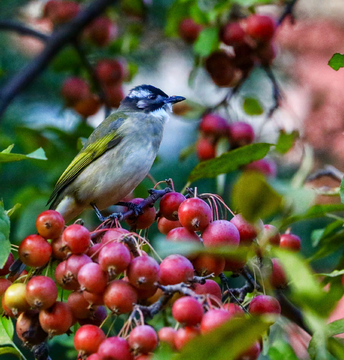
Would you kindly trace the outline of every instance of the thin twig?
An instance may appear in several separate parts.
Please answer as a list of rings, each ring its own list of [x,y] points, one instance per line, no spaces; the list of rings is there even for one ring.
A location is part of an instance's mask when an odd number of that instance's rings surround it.
[[[34,29],[30,28],[19,22],[11,20],[0,20],[0,30],[11,31],[13,31],[23,35],[34,37],[41,40],[45,42],[49,40],[50,36]]]

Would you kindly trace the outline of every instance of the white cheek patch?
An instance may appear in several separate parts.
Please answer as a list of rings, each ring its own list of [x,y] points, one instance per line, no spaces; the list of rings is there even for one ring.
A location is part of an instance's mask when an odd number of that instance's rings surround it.
[[[142,89],[134,89],[136,90],[132,90],[129,94],[128,97],[133,98],[147,98],[152,93],[148,90]]]

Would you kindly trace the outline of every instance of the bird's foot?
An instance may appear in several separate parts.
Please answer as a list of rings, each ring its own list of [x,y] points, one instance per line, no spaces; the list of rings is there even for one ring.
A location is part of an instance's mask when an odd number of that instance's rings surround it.
[[[138,216],[143,214],[143,209],[141,205],[139,204],[135,204],[131,202],[120,202],[115,205],[123,206],[127,207],[128,211],[133,211],[133,215],[137,217]]]

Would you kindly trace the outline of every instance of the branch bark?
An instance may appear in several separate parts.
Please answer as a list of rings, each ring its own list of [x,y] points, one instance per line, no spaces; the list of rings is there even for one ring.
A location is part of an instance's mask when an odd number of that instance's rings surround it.
[[[44,50],[25,67],[8,81],[0,91],[0,119],[14,98],[29,85],[44,71],[55,56],[66,46],[75,40],[83,29],[88,24],[97,17],[109,6],[115,3],[117,0],[95,0],[84,10],[83,10],[72,20],[68,24],[63,25],[52,34],[47,41]]]

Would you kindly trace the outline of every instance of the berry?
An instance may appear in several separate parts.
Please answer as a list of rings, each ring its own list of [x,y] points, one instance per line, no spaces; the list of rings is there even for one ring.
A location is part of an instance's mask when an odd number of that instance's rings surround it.
[[[216,157],[216,145],[217,145],[211,138],[201,136],[197,141],[196,146],[196,153],[199,160],[202,161],[209,160]]]
[[[159,209],[160,215],[164,217],[169,220],[173,221],[178,220],[178,210],[181,203],[186,200],[185,196],[180,193],[176,192],[169,192],[162,197],[160,201],[160,205]]]
[[[87,228],[81,225],[77,224],[72,224],[65,229],[62,234],[62,240],[63,244],[67,246],[72,254],[77,254],[77,255],[85,253],[88,249],[90,245],[91,238],[90,233]]]
[[[194,298],[189,296],[184,297],[180,298],[175,301],[172,307],[172,314],[175,320],[182,324],[186,326],[194,326],[200,323],[202,319],[203,315],[203,308],[201,304]]]
[[[216,85],[220,87],[226,87],[231,86],[235,76],[235,69],[232,57],[231,57],[223,51],[218,50],[212,53],[205,61],[205,67],[211,78]]]
[[[261,346],[259,342],[257,340],[254,344],[237,357],[236,360],[257,360],[261,352]]]
[[[239,232],[240,236],[240,244],[246,245],[250,245],[255,238],[257,237],[260,224],[258,225],[252,224],[248,222],[243,218],[241,214],[236,214],[230,221],[231,223],[235,225]],[[261,227],[263,227],[262,223],[261,222]]]
[[[284,233],[286,234],[282,234],[280,238],[280,247],[283,248],[293,251],[298,252],[301,248],[301,241],[300,237],[294,234],[288,233]]]
[[[237,122],[229,124],[229,140],[232,148],[235,148],[247,145],[252,143],[254,139],[254,131],[251,125],[247,123],[243,122]]]
[[[158,220],[157,226],[160,233],[164,234],[162,235],[167,235],[172,229],[176,228],[181,227],[179,220],[175,221],[171,221],[163,217],[160,217]]]
[[[277,299],[267,295],[259,295],[254,298],[251,301],[249,305],[249,309],[248,309],[251,314],[259,315],[268,314],[280,314],[281,312],[281,307]]]
[[[213,135],[217,137],[226,136],[228,131],[228,124],[226,120],[217,114],[210,113],[203,116],[200,125],[200,130],[204,133],[208,135]]]
[[[183,227],[178,227],[173,229],[167,234],[166,239],[166,240],[176,242],[200,242],[200,239],[198,235],[194,232],[187,229]]]
[[[147,325],[142,325],[134,328],[130,333],[128,339],[128,343],[130,347],[134,352],[136,354],[147,354],[150,352],[154,351],[158,344],[158,337],[156,332],[151,326]]]
[[[211,331],[220,326],[232,318],[232,314],[227,311],[223,309],[212,309],[203,315],[203,317],[201,323],[201,330],[202,334],[204,334]]]
[[[100,250],[99,255],[99,264],[102,270],[108,273],[110,277],[112,277],[121,273],[126,270],[129,265],[131,260],[131,256],[130,252],[126,246],[121,243],[113,242],[106,245]]]
[[[264,42],[271,40],[274,35],[276,29],[276,25],[274,20],[270,16],[254,14],[247,17],[246,22],[246,30],[247,34],[257,41]]]
[[[233,303],[227,303],[223,305],[223,309],[227,311],[233,316],[241,316],[245,314],[244,310],[239,306]]]
[[[91,95],[90,88],[87,82],[84,80],[80,78],[76,77],[70,77],[65,80],[62,86],[61,92],[62,96],[65,100],[68,106],[72,106],[76,104],[78,102],[89,97]]]
[[[102,238],[101,242],[102,244],[106,244],[112,242],[117,242],[121,240],[125,235],[129,234],[129,231],[125,229],[121,228],[113,228],[107,230]]]
[[[154,207],[146,207],[141,215],[137,216],[129,217],[125,220],[130,226],[135,228],[136,229],[145,229],[151,226],[155,220],[156,216],[156,211]],[[140,198],[136,198],[130,201],[130,202],[136,205],[139,205],[144,199]]]
[[[158,332],[158,337],[160,341],[160,342],[164,342],[168,344],[174,351],[175,347],[175,338],[177,331],[171,327],[162,327]]]
[[[190,18],[186,18],[181,21],[178,28],[179,36],[186,42],[191,44],[192,43],[196,41],[202,29],[202,25],[195,23],[195,21],[194,20]]]
[[[140,256],[133,259],[130,264],[127,271],[128,278],[130,283],[134,286],[139,289],[148,289],[156,287],[154,284],[159,281],[160,277],[160,268],[158,262],[153,258],[149,256]]]
[[[221,28],[220,33],[220,40],[227,45],[230,46],[243,43],[245,39],[246,34],[244,29],[242,27],[238,22],[233,22],[225,25]]]
[[[92,354],[97,352],[100,345],[106,338],[104,332],[98,327],[94,325],[87,324],[80,327],[76,332],[74,338],[74,347],[78,352],[80,357],[84,357]]]
[[[207,226],[208,226],[212,219],[212,213],[210,208],[208,204],[200,198],[195,197],[191,198],[185,200],[179,207],[178,212],[178,218],[182,225],[190,231],[201,231],[205,230]]]
[[[182,349],[188,342],[197,336],[201,334],[199,328],[193,327],[184,327],[186,328],[181,328],[177,330],[177,332],[175,336],[175,347],[178,351]]]
[[[278,246],[280,245],[280,242],[281,236],[277,228],[274,226],[270,224],[266,224],[265,223],[264,228],[263,236],[267,238],[270,244]]]
[[[80,7],[78,3],[71,1],[58,1],[52,0],[47,2],[44,8],[43,15],[51,20],[54,25],[58,25],[69,21],[76,16],[79,11]]]
[[[44,276],[35,276],[30,279],[27,284],[26,289],[26,299],[30,306],[34,308],[42,309],[46,309],[54,304],[56,300],[58,295],[58,291],[56,285],[52,279],[48,277]]]
[[[12,311],[14,315],[16,315],[29,309],[30,307],[26,299],[26,285],[22,283],[15,283],[11,285],[6,289],[6,290],[3,297],[3,308],[5,304],[5,306]]]
[[[6,261],[3,267],[1,268],[0,269],[0,276],[4,276],[8,274],[11,271],[9,270],[10,266],[14,263],[14,257],[12,253],[10,252]]]
[[[163,285],[170,285],[177,284],[183,282],[188,282],[192,280],[194,275],[194,269],[192,263],[185,257],[181,255],[177,254],[173,254],[168,256],[161,262],[160,267],[160,283]]]
[[[39,314],[38,310],[31,309],[21,313],[18,317],[16,324],[16,331],[17,335],[21,341],[25,344],[30,345],[35,345],[39,344],[44,341],[45,341],[48,335],[42,328],[39,322]]]
[[[21,261],[26,265],[33,267],[40,267],[46,265],[50,259],[52,253],[52,249],[50,244],[43,237],[39,235],[30,235],[24,239],[21,243],[18,250],[18,254]]]
[[[55,302],[53,306],[47,309],[41,310],[39,314],[39,321],[44,331],[48,333],[50,338],[51,337],[56,335],[60,335],[67,332],[73,323],[73,316],[71,311],[69,307],[66,303],[60,302]]]
[[[107,307],[114,313],[118,315],[131,312],[133,309],[134,304],[136,304],[138,299],[137,294],[134,287],[130,284],[122,280],[113,280],[106,288],[104,294],[104,302]]]
[[[73,107],[74,111],[75,111],[80,115],[86,118],[93,115],[97,113],[101,105],[100,100],[97,95],[91,94],[88,97],[77,102]]]
[[[223,272],[225,265],[225,260],[224,258],[220,256],[216,256],[209,254],[199,254],[192,262],[196,272],[199,276],[204,276],[212,274],[214,274],[214,276],[218,276],[221,272]]]
[[[77,279],[80,285],[81,289],[94,293],[102,293],[107,285],[108,279],[108,273],[104,272],[99,264],[91,262],[86,264],[80,268]]]
[[[103,47],[109,44],[110,41],[116,37],[118,30],[116,25],[107,17],[103,16],[99,16],[90,24],[86,30],[86,34],[89,39],[96,45]]]
[[[126,75],[126,65],[123,60],[109,59],[103,59],[98,62],[95,69],[98,79],[106,85],[120,85],[123,81]]]
[[[254,161],[248,164],[244,167],[245,171],[255,171],[260,173],[264,175],[265,176],[273,178],[276,177],[277,171],[276,163],[272,160],[267,158],[265,158],[255,161]]]
[[[67,300],[67,303],[73,315],[73,317],[77,319],[77,320],[84,319],[91,317],[94,312],[94,310],[90,305],[83,295],[83,292],[79,291],[75,291],[71,293],[70,293]]]
[[[47,239],[53,239],[58,238],[61,234],[64,228],[65,222],[61,214],[54,210],[47,210],[38,215],[36,222],[36,227],[39,234],[43,237]]]
[[[287,280],[286,275],[280,262],[277,258],[273,258],[271,259],[272,263],[272,270],[271,274],[269,278],[270,284],[275,288],[282,288],[286,286],[287,284]]]
[[[211,223],[205,230],[202,234],[203,241],[204,247],[223,246],[228,245],[234,248],[238,246],[240,242],[240,235],[238,230],[235,225],[230,222],[226,220],[216,220]]]
[[[100,360],[133,360],[134,358],[130,351],[129,345],[127,341],[120,337],[114,336],[106,339],[101,343],[98,349],[98,353]]]
[[[121,102],[124,98],[124,95],[122,86],[121,84],[119,85],[106,85],[105,88],[105,95],[107,103],[112,107],[118,108],[119,107]]]
[[[203,295],[209,295],[213,297],[216,297],[220,302],[222,295],[221,289],[220,287],[215,281],[210,279],[206,279],[204,284],[196,283],[193,285],[193,289],[196,294]]]

